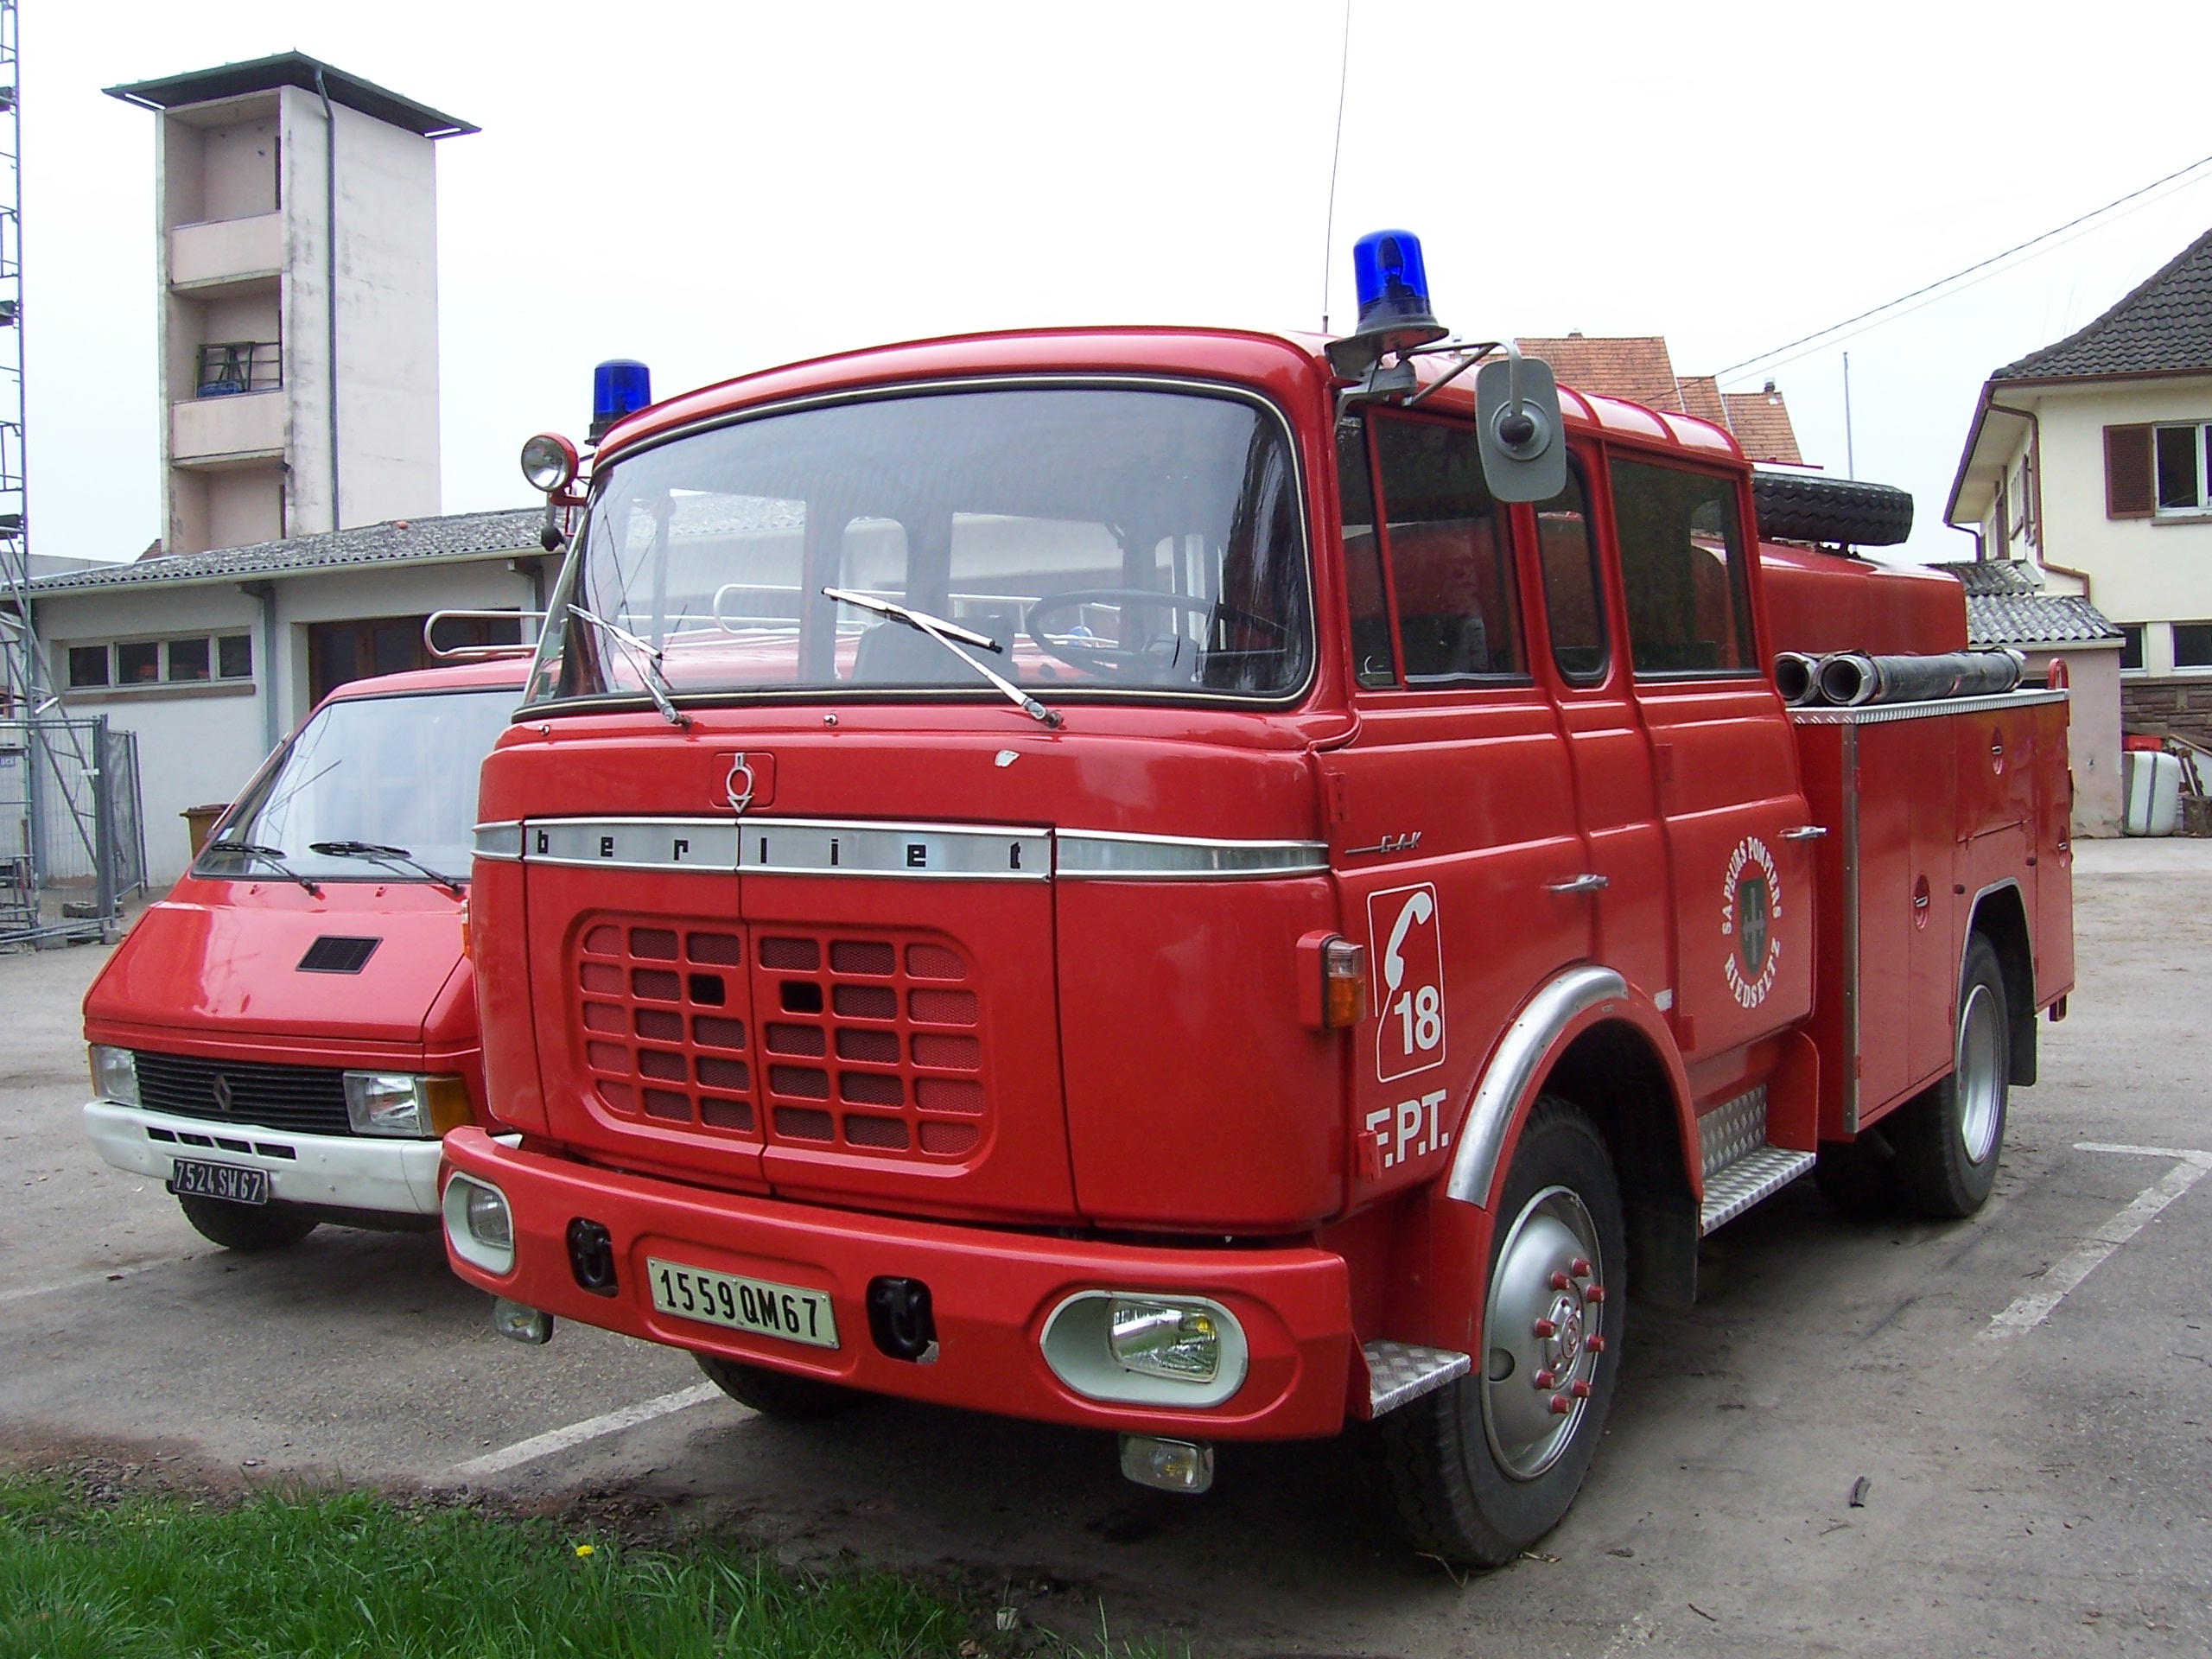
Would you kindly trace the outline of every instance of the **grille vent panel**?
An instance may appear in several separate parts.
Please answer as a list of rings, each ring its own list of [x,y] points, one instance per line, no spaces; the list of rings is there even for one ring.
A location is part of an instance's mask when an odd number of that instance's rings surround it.
[[[212,1121],[245,1123],[294,1133],[344,1136],[351,1135],[340,1070],[210,1059],[138,1052],[136,1056],[141,1101],[146,1109]],[[225,1079],[231,1104],[227,1111],[219,1104],[217,1077]]]

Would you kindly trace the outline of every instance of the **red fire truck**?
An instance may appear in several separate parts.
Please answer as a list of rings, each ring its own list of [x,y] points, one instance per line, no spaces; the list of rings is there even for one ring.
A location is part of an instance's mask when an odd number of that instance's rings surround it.
[[[687,1349],[732,1396],[762,1411],[810,1415],[875,1392],[1116,1432],[1131,1478],[1202,1491],[1217,1441],[1324,1436],[1378,1418],[1405,1522],[1421,1548],[1459,1562],[1506,1560],[1565,1513],[1597,1447],[1630,1328],[1625,1293],[1676,1305],[1694,1296],[1700,1236],[1815,1166],[1840,1200],[1966,1216],[1991,1190],[2011,1083],[2033,1080],[2037,1011],[2060,1011],[2072,977],[2064,692],[1945,695],[2012,680],[1968,653],[1958,584],[1812,545],[1895,539],[1895,493],[1755,473],[1726,433],[1693,419],[1552,388],[1545,365],[1439,340],[1410,236],[1363,240],[1360,333],[1334,342],[1203,329],[1096,329],[962,338],[839,356],[753,375],[629,412],[598,448],[587,496],[561,440],[532,440],[524,469],[579,515],[525,702],[483,769],[474,906],[491,1112],[519,1141],[463,1128],[446,1139],[448,1254],[511,1336],[542,1342],[560,1316]]]
[[[109,1165],[163,1181],[200,1234],[226,1248],[254,1251],[291,1245],[324,1220],[353,1225],[435,1226],[440,1133],[484,1116],[474,978],[462,941],[474,772],[513,708],[523,680],[518,664],[503,661],[391,675],[342,686],[270,757],[217,825],[185,877],[136,925],[88,990],[84,1012],[95,1097],[83,1109],[87,1133]]]

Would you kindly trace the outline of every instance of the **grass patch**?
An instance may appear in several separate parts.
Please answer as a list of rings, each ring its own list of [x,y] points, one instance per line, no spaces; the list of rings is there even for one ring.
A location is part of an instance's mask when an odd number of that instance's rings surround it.
[[[0,1659],[136,1659],[139,1656],[377,1656],[378,1659],[487,1659],[559,1655],[750,1659],[754,1656],[907,1656],[976,1655],[971,1635],[988,1615],[892,1574],[793,1576],[759,1556],[727,1554],[705,1542],[659,1551],[621,1547],[593,1525],[504,1516],[464,1508],[406,1506],[363,1493],[262,1493],[232,1503],[155,1495],[95,1504],[60,1483],[0,1479]]]

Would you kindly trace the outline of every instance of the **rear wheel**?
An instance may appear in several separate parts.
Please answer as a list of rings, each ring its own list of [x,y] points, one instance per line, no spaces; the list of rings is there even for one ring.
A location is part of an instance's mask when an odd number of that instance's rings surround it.
[[[276,1202],[260,1205],[245,1205],[196,1195],[177,1194],[177,1201],[188,1223],[207,1240],[226,1249],[250,1253],[278,1249],[296,1243],[318,1226],[317,1217]]]
[[[1995,950],[1985,934],[1973,935],[1965,956],[1955,1026],[1953,1074],[1897,1111],[1884,1127],[1897,1154],[1894,1167],[1901,1192],[1916,1212],[1932,1218],[1962,1218],[1980,1210],[1993,1188],[2009,1109],[2009,1008],[2004,978]]]
[[[702,1371],[731,1399],[765,1415],[798,1420],[828,1417],[853,1408],[866,1396],[844,1387],[702,1353],[694,1356]]]
[[[1514,1154],[1493,1231],[1481,1344],[1471,1375],[1386,1415],[1381,1425],[1401,1516],[1416,1548],[1461,1566],[1500,1567],[1551,1530],[1571,1506],[1601,1437],[1618,1373],[1625,1312],[1625,1241],[1618,1183],[1603,1139],[1586,1115],[1567,1102],[1545,1096],[1530,1116]]]

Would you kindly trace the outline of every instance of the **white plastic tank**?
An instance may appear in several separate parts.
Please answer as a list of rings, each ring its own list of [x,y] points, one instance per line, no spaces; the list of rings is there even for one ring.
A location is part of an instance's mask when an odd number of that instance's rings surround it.
[[[2178,757],[2165,752],[2127,751],[2122,755],[2122,785],[2125,804],[2123,828],[2126,835],[2158,836],[2174,835],[2178,823],[2182,765]]]

